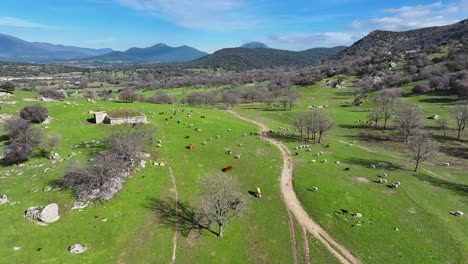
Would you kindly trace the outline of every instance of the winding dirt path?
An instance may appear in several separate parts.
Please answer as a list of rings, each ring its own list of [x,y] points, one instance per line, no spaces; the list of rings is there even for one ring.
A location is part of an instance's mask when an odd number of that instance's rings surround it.
[[[167,165],[169,170],[173,186],[173,189],[175,193],[176,211],[178,210],[178,193],[177,189],[176,180],[171,166],[166,162]],[[178,239],[177,222],[176,220],[176,225],[173,238],[173,248],[172,259],[171,263],[174,264],[176,259],[177,240]]]
[[[283,200],[286,206],[293,214],[296,218],[299,224],[310,233],[325,246],[326,249],[332,254],[342,263],[349,264],[349,263],[358,264],[362,263],[360,259],[353,255],[351,251],[341,244],[336,241],[322,228],[318,224],[314,222],[301,205],[293,189],[293,160],[290,150],[283,144],[275,139],[270,137],[269,134],[270,129],[266,126],[253,120],[246,118],[231,110],[227,111],[240,119],[255,124],[261,128],[261,133],[265,139],[280,149],[283,159],[283,168],[280,180],[280,187]]]

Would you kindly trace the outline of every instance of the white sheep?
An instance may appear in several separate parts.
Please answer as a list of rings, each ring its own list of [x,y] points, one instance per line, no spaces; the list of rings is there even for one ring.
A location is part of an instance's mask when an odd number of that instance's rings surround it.
[[[335,161],[336,164],[340,164],[340,161]]]
[[[202,143],[202,145],[206,145],[207,144],[204,140]]]
[[[237,159],[240,159],[240,155],[236,154],[238,155],[235,155],[236,160]]]
[[[383,177],[387,177],[389,175],[387,173],[383,173],[382,175]]]
[[[157,147],[160,148],[163,146],[161,144],[157,144]]]
[[[351,214],[351,215],[358,218],[362,217],[362,214],[360,213],[355,213]]]
[[[227,129],[228,132],[232,132],[231,131],[230,127],[229,129]]]
[[[243,146],[243,144],[241,143],[239,143],[238,146]]]
[[[215,139],[216,138],[220,138],[220,135],[216,135]]]
[[[316,163],[316,160],[314,159],[315,160],[311,160],[311,163]]]
[[[160,139],[156,142],[158,143],[162,143],[162,140]]]
[[[465,214],[461,211],[457,211],[453,212],[453,215],[458,216],[460,217],[464,215]]]
[[[326,163],[328,161],[325,159],[320,162],[322,163]]]
[[[318,187],[314,186],[313,186],[309,189],[313,191],[318,191]]]
[[[375,169],[377,167],[373,164],[371,164],[370,167]]]
[[[449,165],[450,167],[450,163],[448,162],[444,162],[443,165],[448,167]]]
[[[379,183],[387,183],[387,180],[385,179],[379,179]]]

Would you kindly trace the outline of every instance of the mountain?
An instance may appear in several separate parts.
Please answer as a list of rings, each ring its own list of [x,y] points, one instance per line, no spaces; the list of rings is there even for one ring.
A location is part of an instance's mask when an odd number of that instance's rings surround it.
[[[343,58],[349,56],[379,56],[389,52],[398,52],[416,50],[422,47],[435,46],[440,46],[452,41],[468,40],[468,18],[460,22],[446,26],[432,27],[418,29],[400,32],[385,31],[377,30],[372,32],[346,49],[337,54],[337,58]]]
[[[112,52],[112,49],[93,49],[70,46],[56,45],[48,43],[34,42],[28,42],[18,38],[0,33],[0,60],[4,61],[19,62],[34,62],[45,63],[58,61],[62,60],[77,59],[105,54],[105,53]]]
[[[210,68],[222,68],[226,70],[242,71],[243,70],[285,67],[292,66],[304,66],[318,61],[328,59],[347,47],[342,46],[329,48],[315,48],[299,52],[267,48],[230,48],[222,49],[210,55],[201,58],[189,63],[187,63],[193,67]]]
[[[242,48],[248,48],[252,49],[261,48],[268,49],[269,47],[265,44],[261,42],[250,42],[245,44],[239,47]]]
[[[123,52],[117,51],[102,55],[80,60],[80,62],[99,64],[128,64],[151,63],[163,63],[182,62],[191,61],[202,57],[209,54],[188,46],[172,47],[162,43],[159,43],[151,47],[145,48],[131,48]]]

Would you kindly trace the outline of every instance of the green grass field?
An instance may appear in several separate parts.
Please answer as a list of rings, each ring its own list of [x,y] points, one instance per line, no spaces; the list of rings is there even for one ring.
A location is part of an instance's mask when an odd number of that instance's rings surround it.
[[[238,180],[248,200],[248,213],[241,218],[234,219],[225,229],[223,240],[204,230],[200,237],[193,233],[187,236],[179,235],[177,242],[176,263],[294,263],[293,249],[287,211],[280,198],[279,179],[282,162],[279,150],[249,133],[259,130],[255,126],[237,119],[223,110],[191,107],[102,101],[91,103],[78,98],[69,98],[70,105],[60,102],[41,102],[48,110],[53,119],[50,125],[38,125],[47,133],[60,133],[63,139],[56,151],[64,158],[73,151],[78,155],[61,163],[51,164],[49,160],[34,156],[23,167],[9,166],[0,168],[0,194],[6,194],[11,202],[0,206],[0,258],[7,263],[167,263],[171,261],[173,228],[162,225],[149,205],[151,198],[175,197],[168,168],[149,165],[135,173],[125,184],[125,188],[110,201],[93,204],[80,211],[71,210],[74,200],[69,190],[42,192],[43,188],[64,175],[64,168],[74,160],[85,161],[100,148],[75,148],[71,147],[85,141],[105,139],[114,129],[106,124],[95,125],[87,122],[92,116],[88,111],[124,108],[132,108],[147,115],[149,124],[157,129],[155,139],[162,140],[162,147],[151,146],[148,151],[152,155],[151,160],[167,162],[174,171],[180,201],[188,203],[196,201],[198,180],[203,175],[219,171],[230,163],[235,167],[229,174]],[[468,212],[468,180],[466,176],[467,161],[457,150],[467,149],[468,141],[454,141],[455,131],[450,131],[446,139],[437,138],[442,142],[441,152],[431,164],[423,164],[419,173],[412,172],[413,164],[403,156],[401,143],[393,141],[364,141],[358,136],[361,130],[374,130],[355,122],[366,119],[369,111],[373,106],[370,101],[359,107],[351,106],[352,94],[346,89],[327,88],[322,82],[313,86],[299,88],[302,98],[291,111],[281,111],[282,107],[268,109],[262,104],[245,104],[234,107],[240,114],[265,124],[275,130],[294,134],[293,120],[297,112],[305,111],[308,105],[327,105],[326,111],[336,123],[336,127],[325,136],[322,144],[303,143],[292,137],[282,138],[283,143],[291,149],[300,144],[311,144],[312,152],[299,150],[299,156],[294,157],[294,188],[306,211],[337,240],[345,245],[365,263],[466,263],[468,244],[467,217],[454,217],[448,213],[457,210]],[[402,100],[420,104],[426,117],[437,113],[453,127],[449,112],[457,98],[434,94],[417,96],[410,93],[412,84],[402,88],[409,93]],[[46,226],[40,226],[24,218],[24,211],[31,206],[48,204],[52,202],[59,203],[61,220]],[[308,239],[311,263],[339,263],[310,233]],[[34,93],[17,91],[10,101],[17,101],[16,105],[2,105],[2,113],[17,115],[22,107],[35,103],[21,100],[35,97]],[[293,226],[298,262],[303,263],[306,257],[301,229],[294,219]],[[388,182],[400,181],[403,185],[396,190],[375,182],[383,172],[389,173]],[[210,89],[178,88],[164,90],[180,99],[192,91],[206,91]],[[67,247],[76,243],[85,243],[90,249],[78,255],[69,254]],[[425,124],[432,134],[440,135],[434,120],[426,120]],[[361,219],[339,213],[341,208],[363,214]],[[264,195],[261,199],[248,195],[260,186]],[[242,157],[238,160],[224,153],[228,149]],[[310,186],[318,186],[319,192],[309,192]],[[456,166],[440,167],[445,160]],[[191,143],[197,144],[193,151],[185,148]],[[170,111],[172,107],[179,109],[174,117]],[[326,151],[325,156],[313,156],[320,151]],[[353,146],[342,143],[357,140]],[[373,170],[369,164],[381,165]],[[53,168],[48,172],[44,173],[44,168]],[[147,96],[155,92],[142,92]],[[319,163],[323,159],[327,159],[328,163]],[[39,192],[30,192],[34,188],[38,188]],[[15,252],[12,247],[22,247]],[[193,111],[189,118],[186,111]],[[189,128],[185,123],[194,125]]]

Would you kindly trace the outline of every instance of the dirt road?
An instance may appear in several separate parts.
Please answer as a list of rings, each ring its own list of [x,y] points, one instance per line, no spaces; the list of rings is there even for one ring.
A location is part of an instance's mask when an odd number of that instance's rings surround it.
[[[304,228],[323,244],[328,251],[332,254],[342,263],[362,263],[360,259],[353,255],[352,252],[343,245],[334,240],[327,232],[316,223],[312,219],[306,212],[301,205],[294,191],[292,182],[293,178],[293,162],[290,150],[283,144],[275,139],[270,137],[269,134],[270,129],[266,126],[253,120],[244,117],[233,111],[229,110],[227,111],[242,120],[258,125],[261,129],[261,133],[265,139],[280,149],[283,159],[283,168],[280,179],[280,185],[283,201],[288,209],[292,212],[300,225]]]

